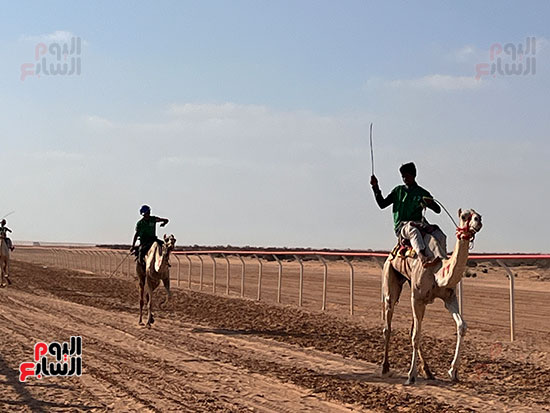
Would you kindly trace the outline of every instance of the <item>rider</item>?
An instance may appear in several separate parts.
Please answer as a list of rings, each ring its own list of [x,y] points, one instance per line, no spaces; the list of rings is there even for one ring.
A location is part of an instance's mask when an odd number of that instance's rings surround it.
[[[10,250],[13,251],[14,249],[13,243],[12,243],[11,239],[7,237],[7,233],[13,231],[7,227],[6,226],[6,221],[7,220],[3,219],[0,222],[0,236],[1,238],[5,238],[7,244]]]
[[[136,225],[136,231],[133,240],[131,250],[133,252],[138,251],[137,255],[141,264],[144,264],[145,257],[152,245],[156,242],[163,242],[156,237],[156,223],[161,222],[160,226],[163,227],[170,221],[167,219],[154,216],[151,216],[151,208],[147,205],[143,205],[140,209],[140,214],[144,217],[138,221]],[[139,250],[135,246],[138,237],[140,241]]]
[[[402,164],[399,170],[405,185],[396,186],[385,199],[378,185],[378,179],[372,174],[370,182],[378,205],[382,210],[393,203],[394,230],[398,238],[408,240],[424,266],[435,264],[441,259],[446,258],[446,237],[439,227],[427,223],[423,216],[423,210],[426,206],[439,214],[441,209],[428,191],[418,185],[416,181],[416,168],[413,162]],[[430,261],[426,255],[425,245],[422,232],[431,234],[436,239],[440,246],[439,251],[434,251],[435,259]]]

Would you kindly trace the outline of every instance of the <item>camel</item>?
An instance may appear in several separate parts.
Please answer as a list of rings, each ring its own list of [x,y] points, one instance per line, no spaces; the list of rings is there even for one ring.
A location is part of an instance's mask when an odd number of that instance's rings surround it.
[[[152,310],[152,299],[154,290],[157,288],[161,280],[166,290],[167,294],[166,300],[160,305],[160,308],[167,304],[171,295],[170,290],[169,257],[172,250],[174,249],[176,240],[172,234],[168,237],[164,234],[164,245],[157,242],[153,244],[147,253],[145,259],[145,269],[138,260],[136,267],[136,271],[138,275],[139,281],[140,306],[139,325],[143,325],[142,317],[144,301],[147,302],[148,315],[146,327],[150,328],[154,321]]]
[[[421,351],[421,327],[426,305],[434,302],[435,298],[440,298],[443,302],[455,321],[457,330],[457,340],[455,352],[448,375],[453,382],[459,382],[458,371],[462,345],[467,326],[459,312],[459,307],[455,288],[462,278],[465,271],[469,253],[470,244],[482,227],[481,215],[472,209],[463,211],[459,209],[458,214],[460,220],[457,229],[457,240],[455,248],[450,258],[435,266],[425,268],[418,258],[407,258],[389,255],[383,266],[384,344],[384,352],[382,366],[382,375],[388,374],[390,367],[388,356],[392,318],[395,307],[398,301],[405,281],[409,281],[411,286],[411,302],[413,317],[413,324],[411,334],[411,340],[413,349],[412,360],[405,385],[415,384],[417,376],[417,365],[420,361],[420,369],[428,379],[435,379]]]
[[[0,237],[0,287],[2,288],[11,283],[9,276],[10,252],[9,246],[5,236],[5,232],[1,232]]]

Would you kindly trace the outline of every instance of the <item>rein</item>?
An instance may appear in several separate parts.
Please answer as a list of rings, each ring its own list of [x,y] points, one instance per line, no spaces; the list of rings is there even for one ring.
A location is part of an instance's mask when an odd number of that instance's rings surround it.
[[[452,216],[441,202],[434,198],[433,199],[434,201],[443,208],[443,209],[449,217],[455,226],[457,239],[462,240],[466,240],[470,241],[470,249],[474,248],[473,247],[473,243],[475,239],[475,232],[469,229],[469,225],[471,220],[471,215],[468,219],[464,227],[459,227],[455,221]]]

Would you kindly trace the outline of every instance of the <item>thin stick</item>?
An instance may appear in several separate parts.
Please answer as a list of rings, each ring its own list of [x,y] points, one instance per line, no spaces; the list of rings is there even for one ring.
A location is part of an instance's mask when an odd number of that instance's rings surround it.
[[[128,253],[118,265],[115,269],[109,276],[110,279],[117,271],[122,265],[126,260],[132,253],[131,251],[130,253]]]
[[[2,219],[3,219],[16,212],[14,211],[12,211],[8,213],[3,216],[2,215]]]
[[[453,218],[452,216],[441,202],[434,198],[433,199],[434,201],[442,207],[449,217],[455,226],[457,228],[458,228],[458,224],[456,222]]]
[[[371,161],[371,170],[373,177],[374,175],[374,164],[373,145],[372,141],[373,129],[373,123],[371,123],[370,126],[370,143]]]

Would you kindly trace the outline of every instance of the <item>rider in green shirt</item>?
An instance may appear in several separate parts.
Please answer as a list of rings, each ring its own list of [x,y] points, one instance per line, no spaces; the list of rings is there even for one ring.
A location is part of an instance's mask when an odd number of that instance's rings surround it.
[[[426,254],[424,241],[422,232],[429,233],[436,238],[441,247],[441,251],[434,251],[436,260],[446,258],[446,238],[442,231],[436,226],[428,224],[423,217],[423,209],[427,207],[438,213],[442,212],[440,206],[434,202],[432,195],[426,190],[416,183],[416,168],[413,162],[401,165],[399,170],[401,174],[404,184],[395,187],[388,196],[384,198],[378,184],[378,180],[375,176],[371,176],[371,183],[377,204],[382,210],[392,204],[393,219],[394,221],[394,230],[397,236],[410,241],[413,248],[425,266],[431,263]]]
[[[159,221],[162,228],[170,221],[165,218],[161,218],[151,215],[151,210],[149,206],[143,205],[140,210],[140,214],[144,217],[137,222],[131,249],[132,252],[136,251],[136,242],[139,238],[140,242],[138,254],[139,260],[143,265],[146,254],[154,243],[155,242],[161,242],[156,235],[156,225]]]

